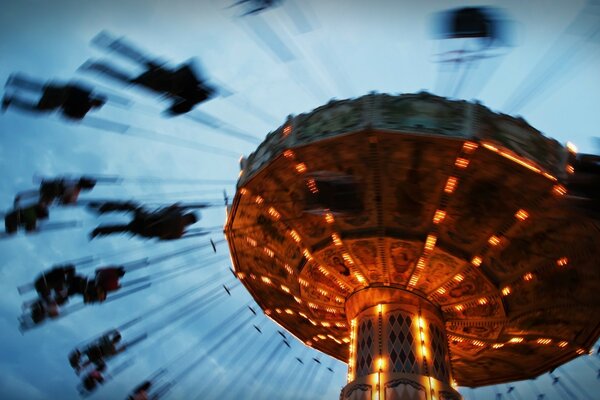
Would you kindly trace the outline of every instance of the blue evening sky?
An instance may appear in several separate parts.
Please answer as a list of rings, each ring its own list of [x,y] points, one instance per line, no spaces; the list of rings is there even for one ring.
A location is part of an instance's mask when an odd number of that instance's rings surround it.
[[[91,39],[102,30],[126,37],[144,50],[175,64],[197,56],[208,76],[235,93],[203,104],[198,109],[259,139],[284,122],[287,115],[308,111],[334,98],[358,97],[370,91],[398,93],[428,90],[449,97],[457,71],[432,62],[441,45],[429,38],[428,25],[432,13],[462,5],[500,6],[514,22],[514,45],[501,57],[482,61],[470,75],[458,97],[477,99],[494,110],[523,116],[531,125],[562,142],[573,141],[581,151],[594,152],[592,137],[599,136],[600,116],[599,33],[586,39],[590,26],[598,26],[599,15],[589,12],[574,25],[570,24],[585,4],[584,0],[510,0],[486,2],[443,0],[291,0],[259,17],[285,44],[293,58],[284,63],[256,37],[257,25],[236,17],[241,9],[227,9],[234,0],[104,0],[3,0],[0,9],[0,83],[17,71],[38,79],[83,80],[135,101],[129,109],[107,105],[94,116],[129,125],[131,134],[147,135],[149,131],[219,147],[235,154],[230,156],[123,135],[66,122],[57,116],[35,117],[10,110],[0,117],[0,204],[8,210],[17,191],[33,188],[33,174],[89,173],[174,179],[237,179],[239,155],[251,153],[255,145],[223,134],[186,117],[166,119],[159,114],[167,105],[139,89],[124,90],[112,83],[76,71],[88,58],[112,58],[89,45]],[[88,241],[87,234],[99,220],[81,208],[51,210],[51,221],[80,220],[82,227],[0,241],[0,399],[75,399],[78,380],[65,359],[73,345],[128,320],[220,270],[222,282],[229,279],[227,258],[199,271],[187,274],[109,304],[94,306],[21,336],[16,326],[22,298],[14,287],[31,280],[41,271],[61,261],[116,251],[131,252],[99,263],[121,262],[163,253],[206,241],[203,237],[175,243],[159,243],[121,236]],[[187,375],[179,373],[219,341],[219,334],[199,341],[251,299],[239,286],[230,298],[220,299],[206,315],[160,331],[119,360],[134,358],[135,363],[93,395],[92,399],[124,399],[129,390],[163,365],[169,364],[168,379],[180,377],[168,399],[246,398],[237,392],[242,387],[255,398],[335,399],[345,382],[346,365],[321,354],[322,367],[309,364],[317,353],[294,341],[291,350],[277,348],[276,327],[260,315],[253,323],[264,327],[262,337],[250,327],[210,354]],[[156,203],[183,200],[221,199],[224,188],[232,195],[235,185],[205,185],[143,184],[126,180],[120,185],[101,185],[84,198],[136,198]],[[586,356],[558,369],[556,373],[579,399],[600,394],[596,372],[600,367],[598,356]],[[534,383],[516,383],[516,391],[504,397],[530,399],[543,392],[551,400],[564,398],[547,374]],[[211,258],[206,249],[131,273],[131,278]],[[497,390],[506,394],[507,385],[461,391],[467,399],[493,399]],[[204,211],[201,226],[217,226],[225,221],[224,207]],[[162,326],[159,316],[126,333],[131,336],[144,331],[144,326]],[[515,110],[511,97],[523,95],[530,101]],[[307,20],[309,30],[297,29],[298,9]],[[299,367],[295,357],[303,357],[309,366]],[[236,326],[232,322],[223,328],[223,335]],[[220,245],[218,254],[227,255],[226,245]],[[132,64],[120,62],[127,70],[136,71]],[[540,81],[539,90],[526,84]],[[573,386],[571,379],[583,388],[583,393]],[[310,383],[303,383],[302,377],[312,378]],[[223,238],[217,230],[212,237]]]

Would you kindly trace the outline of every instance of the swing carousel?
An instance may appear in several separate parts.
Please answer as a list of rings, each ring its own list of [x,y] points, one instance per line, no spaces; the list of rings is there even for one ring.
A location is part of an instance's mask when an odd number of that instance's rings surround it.
[[[400,95],[370,94],[353,100],[333,101],[309,113],[289,118],[284,125],[269,134],[253,154],[244,159],[235,197],[228,214],[225,231],[237,277],[270,318],[307,345],[348,364],[347,385],[342,389],[341,399],[460,399],[455,385],[475,387],[533,378],[590,351],[600,334],[600,274],[595,265],[600,247],[597,222],[567,205],[565,182],[574,171],[572,150],[541,134],[524,120],[492,112],[481,104],[450,100],[425,93]]]

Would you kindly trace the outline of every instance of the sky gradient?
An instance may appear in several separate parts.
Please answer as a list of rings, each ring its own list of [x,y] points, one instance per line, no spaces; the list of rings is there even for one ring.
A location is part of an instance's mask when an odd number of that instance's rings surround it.
[[[197,109],[259,140],[283,123],[288,115],[306,112],[334,98],[358,97],[369,92],[407,93],[427,90],[445,96],[453,95],[452,82],[459,76],[455,69],[432,62],[441,45],[429,38],[428,23],[435,12],[462,5],[500,6],[515,25],[515,44],[501,57],[482,61],[470,74],[458,97],[478,100],[495,111],[523,116],[532,126],[561,142],[572,141],[583,152],[596,152],[592,138],[598,136],[600,93],[600,33],[585,41],[586,24],[598,24],[599,15],[588,14],[574,26],[570,24],[584,5],[585,1],[503,1],[483,3],[470,1],[325,0],[293,1],[259,16],[284,42],[292,57],[285,63],[256,37],[256,26],[237,17],[241,10],[227,7],[234,1],[218,0],[177,1],[135,0],[94,2],[85,0],[4,0],[0,17],[0,83],[12,73],[21,72],[38,79],[81,80],[134,101],[130,109],[108,104],[94,116],[132,126],[129,132],[139,136],[122,135],[64,121],[56,116],[35,117],[10,110],[0,117],[0,204],[8,210],[16,192],[34,187],[31,178],[36,174],[88,173],[172,179],[222,179],[234,182],[239,172],[238,155],[251,153],[257,145],[231,137],[187,117],[165,118],[160,114],[168,105],[139,88],[124,89],[110,82],[76,71],[88,58],[116,58],[90,46],[90,40],[102,29],[127,38],[142,49],[175,65],[196,56],[211,81],[234,92],[231,96],[215,98]],[[82,227],[0,240],[0,399],[75,399],[78,380],[66,361],[72,347],[112,326],[120,324],[214,274],[221,273],[222,281],[230,279],[226,245],[219,245],[220,262],[109,304],[94,306],[21,336],[16,321],[23,300],[14,287],[33,280],[38,273],[61,261],[116,251],[133,251],[98,263],[125,262],[207,242],[202,238],[175,243],[159,243],[121,236],[88,241],[87,234],[100,220],[82,208],[52,209],[52,221],[77,220]],[[169,399],[232,398],[252,378],[260,384],[245,389],[256,398],[335,399],[345,382],[346,365],[321,354],[323,365],[333,367],[334,375],[323,367],[304,372],[293,357],[300,356],[309,361],[318,354],[293,341],[291,350],[263,344],[275,336],[277,327],[259,314],[252,323],[264,328],[261,336],[250,325],[230,342],[211,353],[174,387]],[[230,297],[219,299],[210,312],[180,326],[166,328],[111,365],[135,355],[135,363],[90,398],[95,399],[123,399],[131,389],[163,365],[172,365],[168,376],[173,377],[218,342],[219,335],[205,335],[250,301],[250,296],[239,286]],[[161,183],[149,184],[125,179],[121,185],[99,185],[87,198],[142,199],[155,204],[179,200],[221,200],[223,188],[233,195],[235,184],[213,185]],[[600,382],[596,378],[600,358],[591,355],[560,368],[556,372],[582,400],[600,392]],[[548,400],[563,399],[547,374],[534,383],[518,383],[516,393],[525,400],[543,392]],[[231,157],[178,145],[146,140],[148,131],[202,143],[235,153]],[[206,249],[130,274],[133,278],[212,258]],[[467,399],[493,399],[497,390],[506,394],[507,386],[460,390]],[[207,210],[198,226],[213,227],[224,223],[224,207]],[[297,7],[308,20],[308,31],[302,33],[294,22]],[[531,101],[514,109],[512,98],[524,90]],[[301,377],[313,375],[315,384],[304,387]],[[568,377],[578,382],[587,394],[577,392]],[[172,363],[182,351],[187,353],[180,363]],[[122,66],[136,72],[135,65],[121,62]],[[113,215],[101,221],[123,220]],[[211,237],[223,239],[218,229]],[[142,324],[130,336],[144,331]],[[158,320],[146,326],[162,326]]]

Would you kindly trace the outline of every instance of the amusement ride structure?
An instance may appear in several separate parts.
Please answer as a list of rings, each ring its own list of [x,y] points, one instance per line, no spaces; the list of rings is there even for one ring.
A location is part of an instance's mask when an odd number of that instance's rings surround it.
[[[348,364],[347,382],[340,399],[461,399],[455,385],[474,387],[533,378],[588,352],[600,335],[600,271],[595,266],[600,247],[597,223],[568,203],[566,185],[575,172],[575,149],[545,137],[522,119],[495,113],[480,104],[450,100],[425,93],[400,95],[370,94],[353,100],[333,101],[309,113],[291,117],[243,161],[235,198],[229,209],[225,229],[236,275],[268,316],[307,345]]]

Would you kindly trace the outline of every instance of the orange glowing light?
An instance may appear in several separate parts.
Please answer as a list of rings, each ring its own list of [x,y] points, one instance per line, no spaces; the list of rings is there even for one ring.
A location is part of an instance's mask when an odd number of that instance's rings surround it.
[[[288,265],[290,264],[284,264],[284,267],[289,274],[293,274],[293,270],[291,266]]]
[[[478,267],[482,264],[482,258],[480,256],[476,256],[472,258],[471,263],[473,266]]]
[[[529,216],[528,212],[522,209],[519,209],[515,214],[515,218],[516,218],[522,221],[525,221]]]
[[[566,172],[569,174],[574,174],[575,170],[575,168],[571,165],[570,164],[566,166]]]
[[[501,292],[503,294],[501,295],[508,296],[511,292],[511,288],[507,286],[503,288]]]
[[[437,291],[438,294],[443,295],[446,293],[446,289],[442,287],[441,289],[440,287]]]
[[[276,313],[281,314],[282,312],[282,310],[278,308],[275,309]]]
[[[568,263],[568,259],[567,257],[563,257],[559,259],[558,259],[556,263],[559,266],[566,266]]]
[[[304,257],[308,260],[309,260],[309,261],[313,259],[313,258],[309,251],[307,250],[309,249],[304,249],[303,252]]]
[[[303,278],[299,278],[298,280],[300,284],[301,285],[305,287],[308,287],[309,285],[308,281],[304,280]]]
[[[485,343],[484,342],[475,340],[476,341],[472,341],[472,344],[479,347],[484,347],[485,345]]]
[[[425,250],[430,251],[434,248],[437,241],[437,237],[435,235],[431,234],[427,236],[425,244]]]
[[[539,344],[546,345],[551,343],[553,341],[550,339],[544,338],[540,338],[539,340],[538,338],[536,342]]]
[[[514,337],[510,339],[509,342],[514,343],[520,343],[524,341],[525,340],[521,337]]]
[[[576,146],[572,143],[571,142],[567,142],[566,145],[567,150],[573,154],[576,154],[578,150]]]
[[[496,349],[504,347],[504,344],[496,343],[498,344],[493,344],[492,347],[494,349]]]
[[[461,157],[457,158],[455,162],[455,166],[458,168],[464,169],[465,168],[469,165],[469,160],[464,158],[459,158]]]
[[[269,285],[273,283],[272,282],[270,278],[263,276],[262,275],[261,279],[264,283],[269,284]]]
[[[329,273],[323,266],[319,265],[318,268],[318,269],[324,276],[328,276],[329,274]]]
[[[352,265],[354,265],[354,262],[350,255],[347,253],[343,253],[342,256],[345,261]]]
[[[584,349],[580,348],[581,349],[577,349],[576,352],[578,355],[582,355],[586,353],[586,351]]]
[[[313,178],[311,178],[307,180],[307,186],[311,192],[311,193],[315,194],[319,192],[316,182]]]
[[[264,198],[259,195],[258,194],[255,198],[255,203],[260,205],[261,204],[264,202]]]
[[[240,194],[243,195],[245,195],[249,193],[249,191],[245,188],[241,188],[240,190]]]
[[[325,215],[325,219],[327,223],[332,224],[334,221],[334,217],[332,213],[327,212]]]
[[[331,235],[333,243],[337,246],[342,246],[342,242],[338,234],[334,233],[333,232],[332,237]]]
[[[448,178],[448,179],[445,186],[444,191],[445,192],[449,194],[453,193],[456,187],[458,182],[458,178],[452,176]]]
[[[302,302],[302,301],[299,297],[295,296],[294,295],[294,299],[297,303],[301,304]],[[299,314],[303,316],[306,318],[306,315],[302,315],[302,313]]]
[[[296,171],[301,174],[302,173],[306,172],[307,168],[306,164],[304,163],[297,163],[295,167]]]
[[[495,246],[499,244],[501,240],[500,239],[498,236],[494,235],[492,235],[488,240],[488,242],[491,246]]]
[[[463,143],[462,151],[469,154],[471,153],[479,147],[478,143],[467,141]]]
[[[534,277],[535,276],[531,273],[526,273],[523,277],[524,280],[527,281],[531,281]]]
[[[419,275],[415,274],[411,277],[411,278],[408,284],[410,286],[415,286],[419,279]]]
[[[269,215],[271,215],[275,220],[279,220],[281,216],[280,214],[275,208],[271,207],[268,210]]]
[[[426,266],[424,257],[420,257],[417,263],[416,268],[419,272],[420,271]]]
[[[321,325],[324,327],[329,327],[332,325],[328,322],[321,322]]]
[[[484,305],[488,303],[488,300],[485,298],[480,298],[478,301],[478,302],[480,305]]]
[[[436,211],[432,220],[432,221],[434,224],[438,224],[442,222],[445,218],[446,214],[446,212],[442,210],[436,210]]]
[[[453,279],[458,282],[462,282],[464,280],[464,276],[460,274],[457,274]]]
[[[292,131],[292,127],[290,125],[286,125],[283,130],[283,134],[284,136],[288,136]]]
[[[317,335],[319,339],[325,340],[327,337],[325,335],[321,334],[320,334],[318,335]]]
[[[284,310],[286,314],[293,315],[294,313],[294,311],[290,309],[286,309]]]
[[[301,240],[301,239],[299,235],[296,231],[292,229],[293,230],[288,231],[288,233],[292,238],[295,242],[299,243]]]
[[[308,305],[310,308],[317,309],[319,308],[318,305],[315,304],[311,302],[309,302]]]
[[[568,342],[566,341],[562,341],[558,343],[558,346],[562,348],[566,347],[568,344]]]
[[[263,250],[267,256],[271,257],[272,258],[273,258],[275,253],[274,252],[274,251],[266,247],[264,248],[263,249]]]
[[[286,158],[290,159],[294,159],[295,157],[295,153],[291,150],[288,149],[283,153]]]
[[[364,284],[365,280],[361,273],[356,272],[353,274],[357,281],[362,284],[363,282]]]
[[[280,285],[281,288],[284,292],[289,293],[290,293],[290,289],[287,287],[283,285]]]
[[[251,246],[256,247],[257,245],[257,241],[249,237],[246,237],[246,240]]]
[[[567,192],[566,188],[564,186],[560,185],[554,185],[552,190],[555,195],[561,196],[565,195]]]
[[[455,310],[460,312],[461,311],[465,308],[464,307],[463,305],[457,305],[453,308],[455,308]]]

